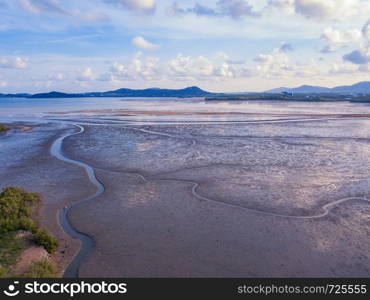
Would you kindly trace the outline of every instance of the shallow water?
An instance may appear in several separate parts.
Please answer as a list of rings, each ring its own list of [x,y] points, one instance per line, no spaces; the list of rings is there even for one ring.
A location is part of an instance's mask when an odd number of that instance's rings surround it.
[[[116,110],[148,112],[177,112],[181,115],[149,115],[121,116],[115,113],[113,119],[117,120],[148,121],[186,121],[190,122],[203,121],[243,121],[276,119],[278,114],[284,114],[279,119],[297,119],[300,115],[333,114],[351,114],[370,113],[370,104],[366,103],[337,102],[331,103],[267,101],[226,102],[205,101],[201,98],[78,98],[38,99],[10,98],[0,98],[0,120],[5,120],[9,118],[48,118],[55,117],[63,119],[77,117],[107,119],[112,120],[112,112],[108,110]],[[199,113],[225,113],[220,115],[199,115]]]

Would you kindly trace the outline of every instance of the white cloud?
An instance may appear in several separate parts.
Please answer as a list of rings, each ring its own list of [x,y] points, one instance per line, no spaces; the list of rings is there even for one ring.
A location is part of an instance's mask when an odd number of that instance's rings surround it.
[[[244,61],[243,60],[235,59],[232,58],[227,54],[221,51],[217,53],[216,52],[215,59],[217,61],[224,62],[231,65],[240,65],[244,63]]]
[[[139,51],[132,59],[125,63],[114,62],[110,68],[110,72],[103,75],[100,79],[101,80],[116,81],[137,80],[141,79],[150,81],[154,80],[158,80],[161,76],[158,66],[157,67],[159,59],[155,57],[142,57],[142,55]]]
[[[108,81],[116,84],[134,80],[137,81],[141,80],[150,81],[166,80],[181,81],[194,81],[198,80],[203,81],[217,81],[223,79],[229,79],[238,77],[251,76],[251,72],[244,72],[245,65],[228,63],[227,61],[237,61],[222,53],[217,54],[213,59],[203,56],[185,56],[180,54],[175,58],[161,62],[158,58],[149,56],[145,57],[140,52],[126,62],[114,62],[107,73],[102,74],[99,78],[100,81]],[[225,59],[220,59],[221,56]]]
[[[295,0],[295,11],[300,14],[304,15],[305,17],[317,19],[324,19],[331,18],[338,8],[346,1],[340,0],[324,0],[326,1],[318,0]]]
[[[60,4],[60,1],[56,0],[20,0],[20,2],[24,9],[28,10],[30,12],[37,14],[39,14],[46,11],[60,14],[65,15],[65,14],[69,15],[69,12],[62,8]]]
[[[369,22],[367,22],[363,27],[361,32],[362,34],[362,42],[359,47],[359,48],[343,56],[343,60],[346,61],[359,65],[364,65],[370,63],[370,39],[369,41],[370,35],[369,31],[370,29]]]
[[[255,57],[254,61],[257,63],[254,67],[254,71],[252,73],[249,67],[245,70],[252,75],[254,74],[259,77],[271,79],[271,78],[280,79],[293,78],[298,76],[305,77],[314,76],[324,72],[323,67],[319,65],[312,59],[302,64],[292,61],[291,57],[289,56],[287,51],[285,51],[281,48],[274,49],[270,54],[260,54]]]
[[[370,72],[370,63],[366,64],[363,64],[358,66],[358,70],[362,72],[366,72],[366,73]]]
[[[329,20],[334,20],[341,21],[355,17],[360,15],[364,16],[370,12],[370,4],[368,1],[356,0],[270,0],[268,7],[274,7],[288,14],[298,14],[310,19],[322,21]]]
[[[132,44],[137,47],[141,49],[148,50],[155,50],[159,49],[159,46],[148,41],[141,36],[138,36],[132,39]]]
[[[154,0],[105,0],[105,2],[110,3],[122,5],[124,7],[128,9],[146,13],[153,13],[156,7],[156,1]]]
[[[0,80],[0,88],[4,88],[8,86],[8,82],[6,81],[4,81]]]
[[[14,58],[0,58],[0,68],[4,68],[19,69],[23,69],[27,68],[27,60],[21,57],[16,57]]]
[[[260,15],[260,13],[255,11],[252,5],[246,0],[218,0],[215,6],[211,7],[197,2],[191,7],[185,8],[180,8],[177,2],[174,2],[171,8],[170,7],[171,14],[193,14],[198,16],[221,17],[225,16],[230,17],[234,19],[239,19],[248,16],[252,17],[256,17]]]
[[[360,30],[356,29],[341,31],[334,29],[331,27],[327,27],[329,28],[325,28],[321,36],[322,39],[326,42],[326,46],[322,49],[322,52],[332,52],[346,46],[351,43],[360,41],[362,37],[362,34]]]
[[[332,74],[336,75],[337,74],[351,74],[357,72],[359,69],[359,67],[353,64],[347,63],[334,63],[329,70],[329,73]]]
[[[215,75],[217,75],[224,78],[231,78],[235,77],[235,72],[230,64],[224,63],[222,63],[220,67],[215,71]]]
[[[169,61],[168,66],[169,71],[173,76],[182,78],[187,79],[193,79],[195,78],[201,80],[213,75],[214,71],[214,67],[212,62],[207,58],[203,56],[199,56],[194,58],[189,56],[184,56],[180,54],[175,58]]]
[[[53,80],[61,81],[65,79],[66,78],[65,74],[61,73],[52,73],[48,75],[48,79]]]
[[[295,12],[295,0],[270,0],[269,2],[269,6],[274,7],[281,11],[282,11],[287,14],[294,14]]]
[[[237,19],[246,16],[258,16],[259,14],[255,12],[252,6],[245,0],[219,0],[218,3],[224,15],[228,15],[235,19]]]
[[[91,68],[90,67],[87,67],[77,76],[77,80],[83,82],[87,81],[91,81],[95,79],[96,77],[93,72]]]
[[[256,74],[246,67],[245,63],[240,60],[231,58],[230,56],[222,52],[218,52],[212,59],[204,56],[190,57],[192,56],[185,56],[180,54],[175,58],[167,62],[167,68],[166,75],[169,79],[186,80],[195,80],[215,82],[228,79],[236,78],[249,77]]]
[[[370,42],[370,21],[369,21],[363,26],[362,31],[363,36],[366,41]]]
[[[63,17],[72,18],[79,21],[93,23],[102,21],[106,21],[110,18],[104,13],[95,9],[93,5],[85,6],[81,5],[80,9],[79,7],[80,3],[77,3],[76,8],[72,9],[68,9],[64,7],[67,1],[55,0],[19,0],[23,9],[33,14],[39,15],[42,14],[53,14],[53,17],[57,17],[54,15],[58,15]]]

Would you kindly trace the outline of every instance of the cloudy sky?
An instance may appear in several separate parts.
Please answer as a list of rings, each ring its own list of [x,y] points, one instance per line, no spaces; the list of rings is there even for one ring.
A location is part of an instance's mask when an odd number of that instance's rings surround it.
[[[305,84],[332,86],[348,84],[370,79],[370,0],[156,0],[0,0],[0,93],[11,92],[41,92],[53,90],[70,92],[85,91],[104,91],[122,87],[137,88],[159,87],[178,88],[193,85],[212,91],[260,91],[281,86],[290,87]]]

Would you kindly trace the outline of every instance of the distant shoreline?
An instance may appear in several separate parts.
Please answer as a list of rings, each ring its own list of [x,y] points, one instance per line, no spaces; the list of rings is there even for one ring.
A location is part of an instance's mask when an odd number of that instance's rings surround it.
[[[62,99],[105,98],[142,99],[146,98],[149,100],[156,99],[186,99],[195,98],[202,99],[206,102],[244,102],[248,101],[255,102],[259,101],[278,102],[316,102],[325,103],[340,102],[363,103],[370,103],[370,96],[355,96],[331,94],[324,95],[308,94],[300,94],[293,96],[286,96],[282,94],[259,94],[237,95],[217,94],[213,96],[193,96],[189,95],[183,96],[160,96],[156,95],[148,96],[137,95],[139,96],[113,95],[109,96],[103,95],[100,96],[67,94],[63,96],[44,96],[38,97],[32,96],[26,97],[13,95],[9,96],[0,94],[0,99],[25,99],[29,100],[46,99],[54,100],[57,99]]]
[[[248,101],[275,101],[298,102],[343,102],[366,103],[370,103],[370,96],[354,96],[334,94],[277,94],[266,94],[262,93],[260,94],[238,95],[233,95],[211,96],[205,97],[205,101],[241,101],[239,102]]]
[[[122,88],[110,91],[100,92],[82,92],[72,93],[55,91],[39,93],[7,93],[9,94],[0,93],[0,97],[7,98],[77,98],[104,97],[159,98],[171,97],[182,98],[188,98],[205,97],[206,100],[238,100],[242,101],[249,100],[267,100],[323,102],[324,101],[343,101],[370,102],[370,81],[364,81],[348,86],[339,86],[331,88],[316,86],[304,85],[294,88],[280,88],[258,92],[210,92],[202,89],[196,86],[190,86],[180,89],[158,88],[133,89],[127,88]]]

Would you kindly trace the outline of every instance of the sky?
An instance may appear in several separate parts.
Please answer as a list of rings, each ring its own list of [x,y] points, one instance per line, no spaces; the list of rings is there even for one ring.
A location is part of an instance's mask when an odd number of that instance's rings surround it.
[[[0,93],[63,91],[62,92],[105,91],[121,88],[182,88],[195,85],[205,90],[217,92],[233,92],[262,91],[277,87],[292,87],[306,84],[332,87],[370,80],[370,0],[149,0],[0,0]]]

